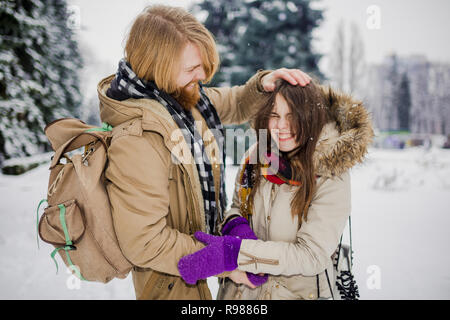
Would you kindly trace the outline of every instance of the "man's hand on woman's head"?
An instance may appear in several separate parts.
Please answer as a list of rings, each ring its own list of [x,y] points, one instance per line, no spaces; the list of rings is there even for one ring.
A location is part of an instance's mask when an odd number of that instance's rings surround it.
[[[266,75],[262,78],[261,83],[263,87],[266,92],[272,92],[275,88],[275,84],[276,80],[281,79],[288,81],[291,85],[298,85],[305,86],[310,83],[312,78],[308,75],[302,71],[298,69],[292,69],[280,68]]]

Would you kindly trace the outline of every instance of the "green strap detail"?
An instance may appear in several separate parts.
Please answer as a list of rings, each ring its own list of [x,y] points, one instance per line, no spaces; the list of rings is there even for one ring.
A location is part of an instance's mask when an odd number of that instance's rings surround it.
[[[75,271],[75,273],[80,280],[88,281],[81,275],[81,273],[78,267],[74,265],[72,261],[68,252],[69,250],[73,250],[71,249],[67,250],[65,246],[66,257],[69,263],[70,267],[72,267],[71,269]]]
[[[96,128],[92,128],[85,131],[85,132],[100,131],[104,132],[111,131],[112,131],[112,126],[105,122],[103,122],[102,125],[102,127]]]
[[[74,247],[69,235],[65,217],[66,212],[66,208],[63,204],[59,204],[58,206],[60,210],[60,220],[63,230],[65,238],[66,245],[61,247],[55,248],[50,255],[55,263],[56,267],[56,275],[59,271],[58,264],[55,257],[56,253],[60,250],[64,250],[66,254],[67,261],[72,270],[74,270],[78,278],[82,280],[87,281],[81,274],[79,268],[73,264],[73,263],[68,252],[69,251],[77,249]],[[47,199],[42,199],[39,204],[37,210],[37,219],[36,223],[37,237],[37,243],[39,248],[38,233],[39,213],[39,209],[43,202],[47,202]]]
[[[39,233],[38,229],[39,223],[39,210],[42,203],[47,202],[47,199],[42,199],[39,203],[37,208],[36,215],[36,238],[38,249],[40,249],[39,242]]]
[[[65,248],[63,247],[59,247],[55,249],[54,249],[50,255],[54,262],[55,262],[56,268],[56,273],[57,275],[59,270],[58,265],[58,264],[55,258],[56,253],[60,250]]]
[[[60,220],[63,230],[65,236],[66,246],[69,246],[73,244],[70,238],[67,227],[66,222],[65,216],[66,210],[65,206],[63,204],[59,204],[58,206],[60,209]]]
[[[51,254],[51,257],[55,263],[56,267],[56,274],[58,274],[58,264],[55,257],[56,253],[60,250],[64,250],[66,254],[66,256],[68,263],[71,268],[71,270],[73,270],[76,272],[75,273],[80,280],[89,281],[82,276],[78,267],[74,265],[72,261],[68,252],[69,251],[74,250],[74,247],[72,246],[61,246],[63,247],[59,247],[53,250]]]
[[[72,270],[74,270],[79,279],[87,281],[81,274],[79,268],[74,265],[72,261],[68,252],[69,251],[77,249],[74,247],[72,242],[70,238],[66,223],[65,215],[66,213],[66,209],[64,205],[62,204],[57,205],[60,209],[60,220],[63,230],[65,237],[66,245],[61,247],[56,248],[51,254],[51,257],[55,263],[58,274],[58,265],[55,256],[58,251],[62,249],[65,251],[66,255],[67,261]]]

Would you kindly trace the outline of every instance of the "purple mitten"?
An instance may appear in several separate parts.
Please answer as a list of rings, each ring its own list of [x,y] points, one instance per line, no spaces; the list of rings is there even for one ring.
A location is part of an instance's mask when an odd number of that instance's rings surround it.
[[[247,239],[256,240],[258,239],[252,229],[250,228],[248,220],[243,217],[237,217],[227,222],[223,227],[221,231],[223,235],[227,235],[236,236],[242,239]],[[266,274],[262,276],[247,272],[246,273],[248,278],[250,282],[256,286],[259,286],[265,283],[268,279],[268,275]]]
[[[204,243],[206,247],[192,254],[185,256],[179,260],[178,267],[181,277],[189,284],[195,284],[197,280],[202,279],[222,273],[226,271],[232,271],[237,268],[237,260],[242,239],[230,236],[213,236],[199,231],[194,234],[195,238]]]
[[[263,276],[258,275],[248,272],[246,272],[248,280],[254,285],[258,287],[265,283],[268,279],[268,275],[267,274],[261,275]]]
[[[249,239],[256,240],[258,239],[252,229],[250,228],[249,223],[244,217],[237,217],[228,222],[223,226],[222,230],[222,234],[225,235],[236,236],[242,239]]]

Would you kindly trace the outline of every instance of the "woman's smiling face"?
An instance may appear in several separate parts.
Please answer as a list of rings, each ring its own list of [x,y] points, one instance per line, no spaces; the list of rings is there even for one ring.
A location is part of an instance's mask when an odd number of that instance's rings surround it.
[[[282,95],[278,93],[275,98],[274,106],[271,112],[268,124],[268,128],[273,139],[278,145],[279,150],[284,152],[288,152],[296,148],[298,144],[296,141],[296,134],[297,133],[293,132],[291,123],[292,119],[292,115],[289,107],[287,102]]]

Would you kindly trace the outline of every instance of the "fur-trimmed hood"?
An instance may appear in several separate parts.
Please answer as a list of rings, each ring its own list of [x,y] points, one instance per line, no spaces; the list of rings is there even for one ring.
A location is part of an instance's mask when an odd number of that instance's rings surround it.
[[[362,163],[374,136],[372,125],[369,113],[363,105],[362,101],[356,99],[349,95],[327,87],[322,87],[322,91],[329,103],[328,105],[332,121],[326,124],[323,128],[319,138],[313,158],[316,174],[321,176],[328,177],[338,176],[345,172],[358,163]]]

